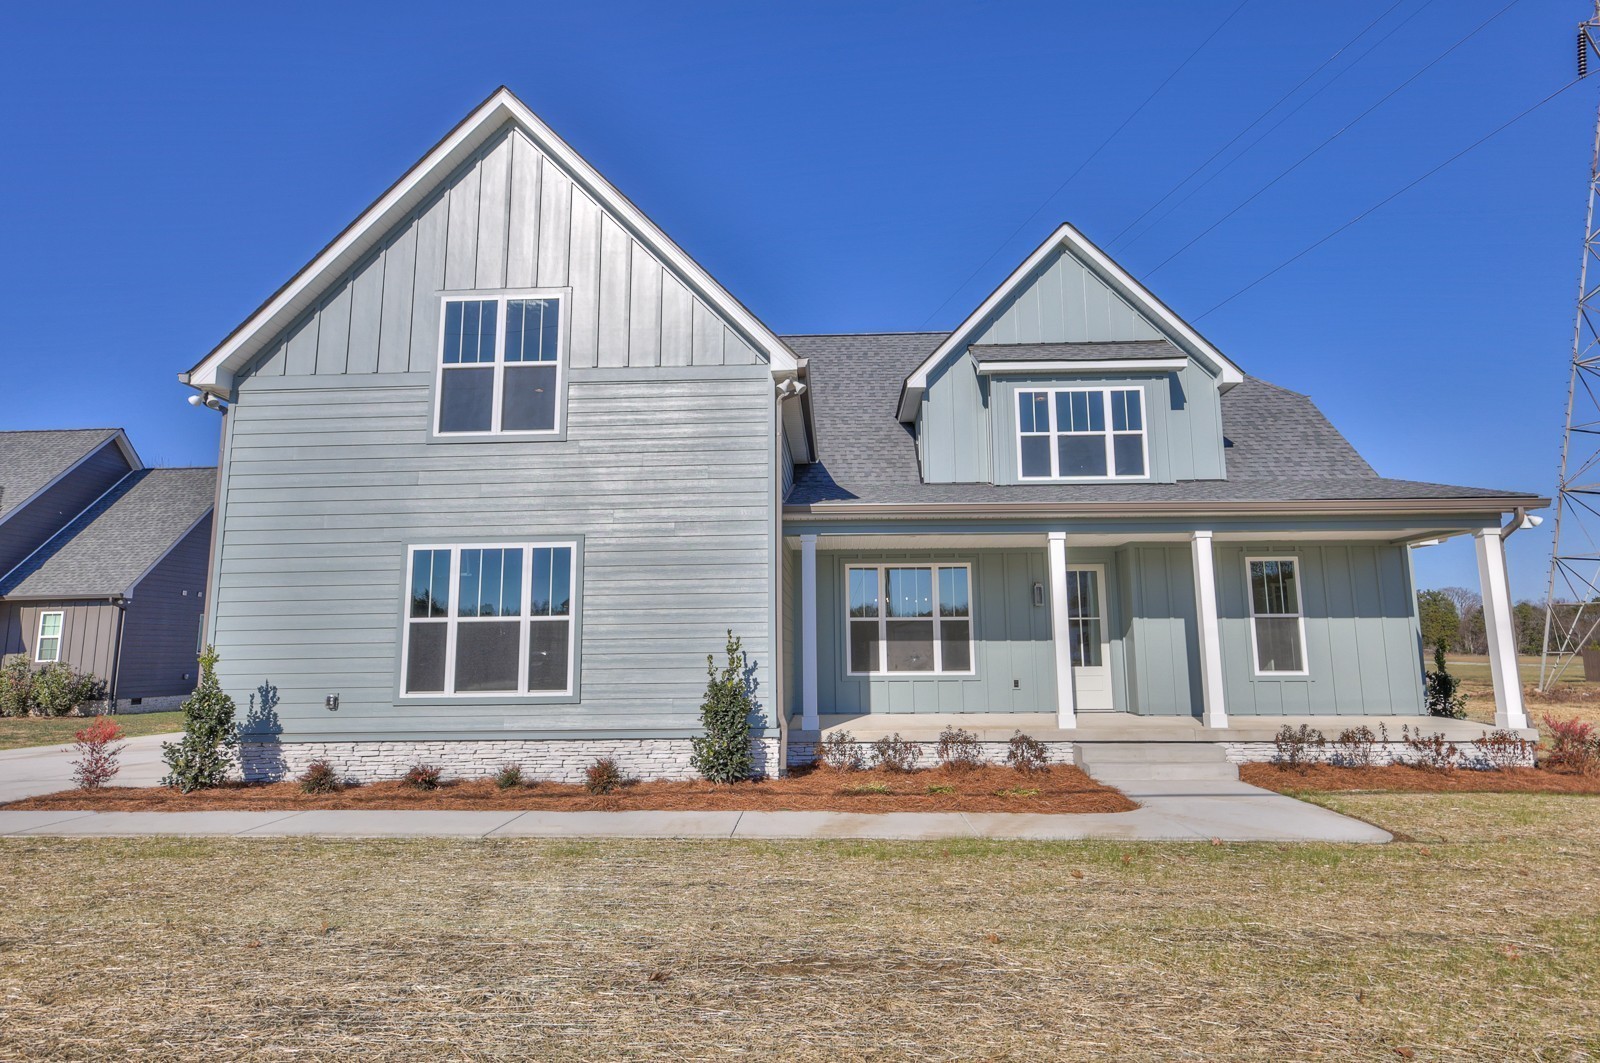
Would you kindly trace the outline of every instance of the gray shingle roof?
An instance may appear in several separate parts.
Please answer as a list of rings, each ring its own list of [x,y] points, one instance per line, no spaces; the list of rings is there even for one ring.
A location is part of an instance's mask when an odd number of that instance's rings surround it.
[[[1477,499],[1527,499],[1530,494],[1381,478],[1306,396],[1249,377],[1222,397],[1228,479],[1159,484],[1139,483],[994,485],[922,483],[911,427],[896,420],[897,401],[904,378],[947,337],[947,333],[889,333],[885,334],[789,336],[783,338],[807,363],[820,461],[798,468],[787,505],[808,505],[835,502],[902,503],[1027,503],[1176,502],[1183,503]]]
[[[216,470],[210,467],[145,469],[130,474],[16,569],[0,578],[0,596],[26,598],[73,598],[109,596],[126,592],[213,506]]]
[[[970,345],[969,350],[979,361],[1000,361],[1015,362],[1050,361],[1142,360],[1184,357],[1184,352],[1165,339],[1153,340],[1070,343],[980,344]]]
[[[0,431],[0,517],[4,516],[92,451],[117,434],[118,428],[18,431]]]

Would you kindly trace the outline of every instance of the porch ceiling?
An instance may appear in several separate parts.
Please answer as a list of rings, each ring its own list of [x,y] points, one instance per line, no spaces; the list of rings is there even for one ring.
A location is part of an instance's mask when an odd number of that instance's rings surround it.
[[[816,544],[819,551],[930,550],[994,548],[1046,548],[1047,533],[999,533],[989,532],[953,533],[853,532],[837,534],[819,531]],[[1287,531],[1279,528],[1256,531],[1215,531],[1215,542],[1287,542],[1340,541],[1414,542],[1431,539],[1442,539],[1470,533],[1458,530],[1441,532],[1437,527],[1420,526],[1400,528]],[[1187,544],[1191,537],[1188,531],[1114,532],[1079,532],[1067,531],[1067,549],[1112,547],[1132,543],[1170,542]],[[799,549],[799,535],[787,535],[784,542],[788,548]]]

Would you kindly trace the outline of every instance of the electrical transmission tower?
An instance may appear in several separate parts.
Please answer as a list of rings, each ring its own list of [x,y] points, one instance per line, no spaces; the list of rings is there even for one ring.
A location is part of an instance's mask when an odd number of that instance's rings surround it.
[[[1590,174],[1567,401],[1547,596],[1540,685],[1543,690],[1557,683],[1600,626],[1600,231],[1596,227],[1596,201],[1600,191],[1600,114],[1597,110]],[[1600,0],[1595,0],[1593,17],[1579,25],[1577,40],[1578,77],[1586,77],[1591,59],[1600,60]]]

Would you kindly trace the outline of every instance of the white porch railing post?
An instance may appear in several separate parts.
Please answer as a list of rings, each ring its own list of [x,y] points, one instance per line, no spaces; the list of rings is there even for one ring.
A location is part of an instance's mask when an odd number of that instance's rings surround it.
[[[1048,536],[1048,564],[1050,584],[1050,608],[1051,628],[1056,667],[1058,727],[1068,729],[1076,727],[1072,661],[1069,636],[1070,620],[1068,605],[1068,580],[1065,532],[1050,532]]]
[[[1214,563],[1213,534],[1210,530],[1196,530],[1192,535],[1192,549],[1196,605],[1198,648],[1200,658],[1202,706],[1205,726],[1215,728],[1228,727]]]
[[[814,534],[802,534],[800,538],[801,550],[801,638],[802,642],[801,669],[801,730],[820,731],[818,688],[817,599],[816,547],[818,536]]]
[[[1508,576],[1500,527],[1493,527],[1474,532],[1492,681],[1496,705],[1495,724],[1502,728],[1527,728],[1528,721],[1522,695],[1515,634],[1512,619]]]

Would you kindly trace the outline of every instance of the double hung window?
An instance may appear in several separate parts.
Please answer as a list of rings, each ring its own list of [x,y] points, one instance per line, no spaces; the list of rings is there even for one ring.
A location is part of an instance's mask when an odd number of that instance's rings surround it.
[[[1297,562],[1295,558],[1252,558],[1247,560],[1252,623],[1252,640],[1256,674],[1261,675],[1306,675],[1304,621]]]
[[[53,663],[61,660],[61,646],[64,622],[64,611],[46,611],[39,614],[39,624],[35,650],[35,661],[39,663]]]
[[[560,430],[561,390],[565,384],[562,351],[562,301],[558,295],[505,295],[467,298],[446,297],[443,304],[435,430],[438,435],[552,435]]]
[[[564,694],[572,692],[574,595],[576,546],[572,543],[518,545],[412,547],[408,561],[409,582],[402,685],[404,696],[460,696]]]

